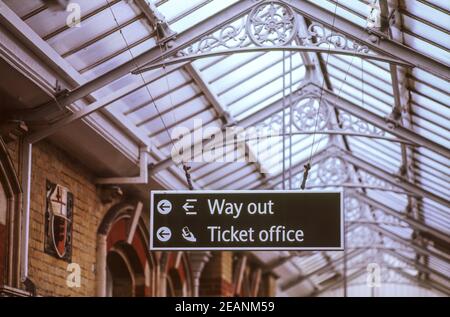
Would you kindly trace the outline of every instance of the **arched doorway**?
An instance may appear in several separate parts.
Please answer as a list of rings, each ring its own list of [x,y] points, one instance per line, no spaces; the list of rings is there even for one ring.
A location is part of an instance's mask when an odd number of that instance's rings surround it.
[[[2,285],[5,277],[4,273],[6,266],[6,240],[7,242],[6,235],[6,227],[7,205],[7,197],[2,183],[0,181],[0,285]]]
[[[163,258],[166,258],[161,262],[166,263],[161,266],[161,269],[164,273],[164,280],[161,282],[165,283],[165,296],[170,297],[186,297],[193,296],[193,279],[189,260],[187,254],[184,252],[170,252],[165,254]]]
[[[108,297],[129,297],[133,296],[133,285],[132,274],[130,271],[125,259],[118,253],[114,251],[109,251],[107,257],[107,290],[106,292]]]
[[[10,158],[6,145],[0,136],[0,286],[5,285],[19,289],[20,283],[20,220],[22,196],[22,190],[13,164]]]
[[[97,242],[98,246],[97,253],[97,296],[115,296],[120,297],[127,296],[154,296],[156,292],[155,288],[156,272],[156,268],[154,255],[148,250],[148,231],[141,216],[136,214],[136,203],[121,203],[111,208],[106,214],[99,228]]]
[[[185,296],[184,291],[184,289],[182,281],[178,271],[173,268],[169,270],[169,271],[166,278],[166,288],[167,296],[170,297],[181,297]]]
[[[119,242],[108,251],[106,265],[107,263],[107,279],[106,283],[107,287],[106,291],[107,296],[116,297],[141,297],[146,295],[145,290],[145,269],[133,247],[122,242]]]

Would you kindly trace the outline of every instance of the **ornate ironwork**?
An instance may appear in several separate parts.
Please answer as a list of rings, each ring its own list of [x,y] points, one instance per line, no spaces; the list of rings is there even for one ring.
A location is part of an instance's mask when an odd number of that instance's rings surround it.
[[[259,46],[282,46],[291,43],[296,35],[298,29],[297,25],[296,16],[293,10],[288,6],[277,1],[272,1],[259,4],[251,11],[247,19],[246,28],[249,36],[253,43]]]
[[[309,98],[300,101],[293,109],[293,123],[296,128],[300,131],[313,131],[317,125],[317,130],[321,130],[325,129],[328,124],[330,117],[330,113],[328,105],[320,105],[318,100],[313,98]]]
[[[410,269],[415,269],[407,263],[402,260],[401,260],[398,258],[389,254],[384,254],[384,260],[387,265],[394,267],[398,267]]]
[[[338,184],[346,182],[349,178],[350,173],[349,172],[347,164],[344,160],[338,157],[330,157],[320,162],[318,168],[317,176],[323,184]]]
[[[378,136],[385,136],[385,131],[377,127],[350,114],[343,111],[339,111],[338,120],[340,124],[339,130],[346,131],[351,131],[364,134]]]
[[[364,247],[376,245],[381,245],[382,241],[379,235],[375,231],[371,229],[366,226],[360,226],[347,233],[347,240],[346,244],[349,248],[356,247]]]
[[[338,120],[339,124],[333,123],[331,119],[332,107],[327,101],[322,100],[319,108],[320,92],[301,89],[296,93],[304,97],[298,103],[293,106],[292,125],[293,126],[292,133],[311,133],[314,131],[324,133],[337,134],[341,132],[350,134],[354,133],[358,135],[378,138],[389,139],[386,135],[385,131],[377,127],[370,123],[352,115],[344,111],[339,111]],[[278,112],[265,120],[258,125],[263,128],[272,130],[276,130],[281,127],[282,121],[281,122],[282,112]],[[286,109],[286,115],[289,116],[289,109]]]
[[[329,30],[319,23],[313,23],[305,30],[298,27],[299,23],[297,15],[289,5],[278,1],[264,1],[254,7],[250,13],[239,20],[228,24],[216,31],[206,36],[177,54],[180,57],[210,53],[218,49],[230,52],[253,46],[271,49],[286,47],[293,49],[320,51],[331,46],[327,51],[331,54],[336,53],[354,54],[373,59],[384,60],[391,63],[405,64],[401,61],[385,56],[377,55],[370,51],[368,47],[348,38],[346,35]]]
[[[366,209],[364,204],[363,204],[357,199],[353,197],[346,197],[344,207],[345,205],[345,220],[348,221],[355,221],[363,219],[367,219],[366,215],[364,214]]]
[[[278,113],[270,117],[262,123],[262,126],[268,130],[275,132],[282,132],[282,119],[283,113],[281,112]],[[287,108],[286,112],[288,113],[289,111]]]
[[[183,51],[177,55],[182,56],[204,53],[209,52],[217,48],[228,49],[233,49],[237,48],[244,47],[250,43],[250,39],[247,33],[246,28],[246,18],[242,18],[242,19],[234,22],[221,28],[220,30],[203,38],[199,41],[190,46]]]
[[[319,47],[325,44],[326,46],[330,45],[334,48],[344,50],[353,51],[357,53],[362,53],[369,54],[369,48],[356,42],[351,40],[343,34],[335,32],[330,31],[320,24],[316,23],[312,23],[307,30],[307,34],[305,35],[299,33],[300,44],[306,46],[312,46]]]
[[[397,188],[386,182],[385,181],[378,178],[367,172],[362,170],[358,170],[357,172],[357,176],[361,181],[361,182],[370,186],[379,187],[379,188],[383,188],[390,191],[401,191]]]
[[[381,210],[377,209],[376,209],[371,212],[373,212],[373,216],[377,221],[386,225],[396,227],[409,228],[409,225],[405,222],[396,217],[387,214]]]

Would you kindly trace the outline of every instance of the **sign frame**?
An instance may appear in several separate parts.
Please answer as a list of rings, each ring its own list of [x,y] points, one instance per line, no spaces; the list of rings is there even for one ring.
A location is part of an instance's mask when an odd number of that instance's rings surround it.
[[[149,247],[150,251],[345,251],[345,223],[344,200],[344,193],[343,188],[339,190],[150,190],[150,217],[149,240]],[[183,247],[155,247],[153,243],[154,227],[154,194],[194,194],[192,193],[205,194],[258,194],[281,193],[303,194],[308,193],[336,193],[340,194],[340,246],[336,247],[191,247],[187,248]]]

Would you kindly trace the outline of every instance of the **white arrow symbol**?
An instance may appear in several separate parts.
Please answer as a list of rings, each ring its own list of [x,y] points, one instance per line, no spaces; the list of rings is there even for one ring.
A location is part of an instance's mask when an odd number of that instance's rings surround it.
[[[183,209],[184,209],[187,215],[197,215],[197,212],[193,211],[191,211],[189,210],[194,208],[194,206],[189,204],[190,203],[198,202],[197,201],[197,199],[186,199],[186,203],[183,205]]]
[[[172,234],[170,229],[167,227],[162,227],[158,229],[157,234],[156,234],[158,239],[163,242],[164,242],[168,241],[171,237]]]
[[[166,200],[162,200],[158,202],[157,206],[158,212],[164,215],[169,214],[172,209],[172,205],[170,201]]]

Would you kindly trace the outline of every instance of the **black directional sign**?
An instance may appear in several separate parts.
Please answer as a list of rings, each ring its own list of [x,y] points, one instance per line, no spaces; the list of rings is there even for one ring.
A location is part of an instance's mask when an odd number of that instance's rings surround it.
[[[343,250],[343,207],[342,192],[316,191],[151,191],[150,234],[150,249],[155,250]]]

